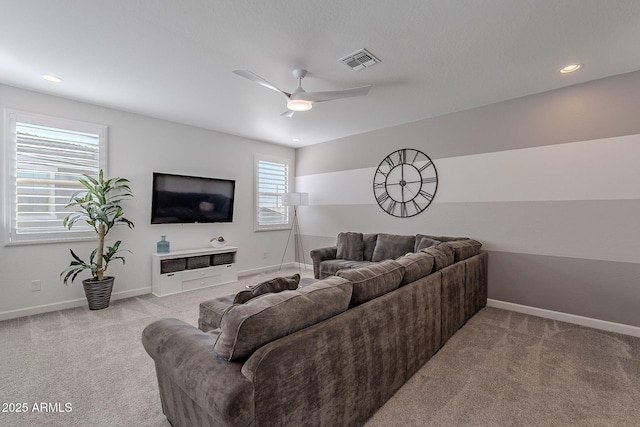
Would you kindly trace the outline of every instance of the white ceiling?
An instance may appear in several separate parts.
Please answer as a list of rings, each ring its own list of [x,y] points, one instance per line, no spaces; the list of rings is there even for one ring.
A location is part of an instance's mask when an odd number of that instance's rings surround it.
[[[61,96],[264,141],[298,147],[435,116],[640,69],[640,0],[188,0],[0,0],[0,83]],[[368,95],[317,104],[312,111],[286,118],[279,115],[286,110],[286,97],[233,74],[234,69],[249,69],[287,92],[297,86],[291,72],[295,67],[310,70],[302,85],[308,91],[338,90],[363,85],[374,85]],[[361,48],[366,48],[383,62],[356,73],[337,60]],[[572,62],[584,63],[584,69],[569,75],[558,74],[559,67]],[[40,77],[47,72],[65,79],[61,84],[48,83]]]

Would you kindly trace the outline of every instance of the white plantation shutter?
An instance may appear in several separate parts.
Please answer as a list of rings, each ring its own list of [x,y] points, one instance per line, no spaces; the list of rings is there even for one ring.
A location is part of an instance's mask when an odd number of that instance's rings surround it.
[[[256,210],[255,214],[256,222],[256,230],[267,230],[288,228],[290,224],[289,211],[288,207],[282,206],[282,194],[290,191],[290,166],[287,160],[267,159],[268,158],[257,157],[256,166]]]
[[[72,211],[64,208],[73,193],[84,188],[76,180],[84,174],[97,176],[101,167],[105,168],[106,148],[106,127],[15,112],[9,112],[8,129],[9,135],[7,147],[11,182],[9,185],[7,206],[9,210],[10,224],[8,243],[29,243],[55,241],[93,236],[92,227],[78,222],[70,231],[63,226],[63,219]]]

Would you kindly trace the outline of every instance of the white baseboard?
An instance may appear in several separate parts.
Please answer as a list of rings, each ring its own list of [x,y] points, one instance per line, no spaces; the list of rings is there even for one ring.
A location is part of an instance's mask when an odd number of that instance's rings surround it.
[[[549,319],[561,321],[602,330],[628,335],[636,337],[640,337],[640,327],[622,324],[586,317],[523,305],[496,300],[488,299],[487,306],[521,313]]]
[[[70,300],[54,303],[19,309],[0,312],[0,321],[26,316],[66,309],[79,307],[88,305],[86,298],[80,298],[78,299]],[[151,286],[132,290],[111,293],[111,301],[147,294],[151,293]]]

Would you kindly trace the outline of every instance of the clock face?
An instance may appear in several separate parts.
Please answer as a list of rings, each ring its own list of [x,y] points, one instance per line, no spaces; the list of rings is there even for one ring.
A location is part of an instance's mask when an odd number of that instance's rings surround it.
[[[379,206],[392,216],[401,217],[412,217],[425,210],[434,198],[437,188],[437,172],[433,163],[427,155],[418,150],[405,148],[396,151],[387,156],[380,164],[375,173],[373,183],[373,191]]]

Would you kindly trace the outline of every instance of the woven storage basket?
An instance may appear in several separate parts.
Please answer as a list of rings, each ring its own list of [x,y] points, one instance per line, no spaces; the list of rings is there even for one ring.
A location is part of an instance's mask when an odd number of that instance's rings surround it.
[[[114,277],[106,277],[101,281],[90,279],[83,280],[83,286],[90,310],[98,310],[106,308],[109,306],[114,280]]]

